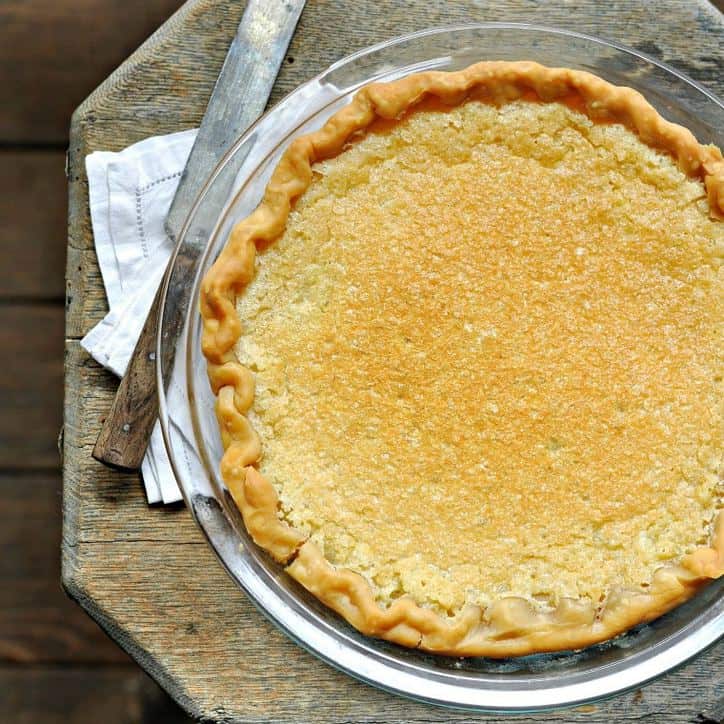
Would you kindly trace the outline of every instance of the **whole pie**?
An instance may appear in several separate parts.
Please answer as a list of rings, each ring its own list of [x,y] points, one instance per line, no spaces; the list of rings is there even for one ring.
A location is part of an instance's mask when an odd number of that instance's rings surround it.
[[[699,144],[689,131],[666,121],[637,93],[584,72],[544,67],[530,62],[482,62],[456,73],[429,72],[368,86],[315,133],[297,138],[285,152],[255,213],[237,224],[202,287],[203,344],[225,451],[220,470],[253,540],[279,561],[293,578],[363,633],[432,652],[500,657],[588,646],[661,615],[724,572],[724,518],[722,514],[724,329],[724,162],[718,148]]]

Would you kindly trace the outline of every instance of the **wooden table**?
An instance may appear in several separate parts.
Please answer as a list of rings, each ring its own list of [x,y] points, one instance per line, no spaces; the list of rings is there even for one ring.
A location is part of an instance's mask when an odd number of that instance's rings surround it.
[[[150,135],[196,127],[243,9],[243,2],[192,0],[179,11],[78,108],[72,122],[69,158],[69,237],[68,241],[65,392],[63,582],[70,595],[193,715],[216,720],[254,722],[491,721],[495,718],[443,710],[394,697],[352,680],[304,652],[262,618],[223,571],[183,507],[148,508],[137,476],[112,472],[92,460],[90,453],[117,382],[82,351],[78,340],[107,310],[94,252],[83,158],[93,150],[117,150]],[[325,1],[309,0],[274,89],[271,103],[345,54],[392,36],[431,26],[474,21],[506,20],[555,25],[614,39],[664,59],[724,96],[724,79],[721,73],[724,18],[705,0],[645,2],[547,2],[509,0],[492,3],[401,2]],[[724,646],[719,645],[683,668],[638,691],[600,704],[544,716],[550,721],[593,722],[648,720],[671,723],[700,721],[717,699],[724,666]],[[510,721],[538,721],[544,717],[517,716]]]

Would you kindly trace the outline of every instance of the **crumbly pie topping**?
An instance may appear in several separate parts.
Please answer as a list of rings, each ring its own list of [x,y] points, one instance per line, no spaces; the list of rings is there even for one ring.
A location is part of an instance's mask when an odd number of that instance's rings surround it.
[[[499,108],[474,100],[447,110],[416,110],[403,120],[371,133],[338,156],[313,166],[314,179],[291,213],[283,236],[257,256],[257,274],[236,304],[244,330],[236,349],[240,362],[256,372],[256,398],[250,417],[264,444],[259,469],[278,489],[285,519],[315,540],[331,563],[362,572],[374,585],[381,604],[404,593],[444,614],[470,603],[486,606],[502,595],[523,596],[556,605],[563,595],[598,600],[613,580],[629,587],[649,583],[656,568],[706,542],[714,514],[722,438],[723,224],[710,219],[703,185],[686,177],[670,157],[650,149],[621,125],[601,125],[562,105],[519,101]]]
[[[286,566],[292,576],[363,632],[433,652],[499,656],[584,646],[663,613],[724,572],[724,525],[717,511],[722,459],[722,282],[724,162],[718,149],[700,145],[687,130],[664,121],[638,94],[582,72],[495,61],[454,73],[426,73],[365,88],[318,132],[294,141],[276,170],[260,207],[237,226],[202,287],[203,342],[225,450],[221,471],[253,539]]]

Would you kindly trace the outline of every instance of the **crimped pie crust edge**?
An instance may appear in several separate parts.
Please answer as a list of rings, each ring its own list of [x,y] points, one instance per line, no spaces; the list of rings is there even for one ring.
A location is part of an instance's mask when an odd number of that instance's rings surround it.
[[[614,86],[590,73],[562,68],[548,68],[533,62],[480,62],[458,72],[424,72],[389,83],[375,83],[362,88],[347,107],[335,114],[319,131],[294,139],[280,161],[255,212],[235,226],[222,253],[204,279],[201,293],[202,347],[213,392],[217,395],[216,411],[225,450],[221,463],[221,473],[253,540],[284,565],[290,575],[364,634],[433,652],[464,656],[507,656],[579,648],[611,638],[637,624],[654,619],[689,598],[708,581],[724,574],[724,512],[717,516],[710,547],[701,547],[677,563],[660,566],[646,590],[612,589],[602,603],[563,598],[555,609],[546,611],[524,598],[503,597],[484,610],[471,604],[449,620],[403,596],[384,609],[377,604],[371,586],[360,574],[333,566],[306,536],[279,518],[279,500],[273,485],[253,466],[261,456],[261,442],[245,416],[254,399],[254,375],[237,361],[233,348],[242,331],[235,305],[236,297],[253,278],[256,248],[272,242],[283,233],[293,201],[309,187],[313,163],[339,154],[349,139],[367,128],[378,118],[394,119],[428,96],[453,106],[473,97],[500,105],[522,97],[572,103],[594,120],[619,122],[635,132],[644,143],[671,153],[684,173],[704,182],[712,215],[724,219],[724,161],[718,148],[699,144],[689,130],[666,120],[634,89]]]

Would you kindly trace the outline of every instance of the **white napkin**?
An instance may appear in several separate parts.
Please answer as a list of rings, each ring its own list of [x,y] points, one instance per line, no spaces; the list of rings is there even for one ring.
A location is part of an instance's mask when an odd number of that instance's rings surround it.
[[[148,138],[117,153],[95,152],[86,157],[91,218],[96,250],[110,311],[81,341],[83,348],[103,366],[121,377],[124,373],[173,249],[164,231],[164,221],[196,136],[196,129],[168,135]],[[163,442],[160,426],[157,420],[142,466],[142,476],[149,503],[179,501],[181,497]]]

